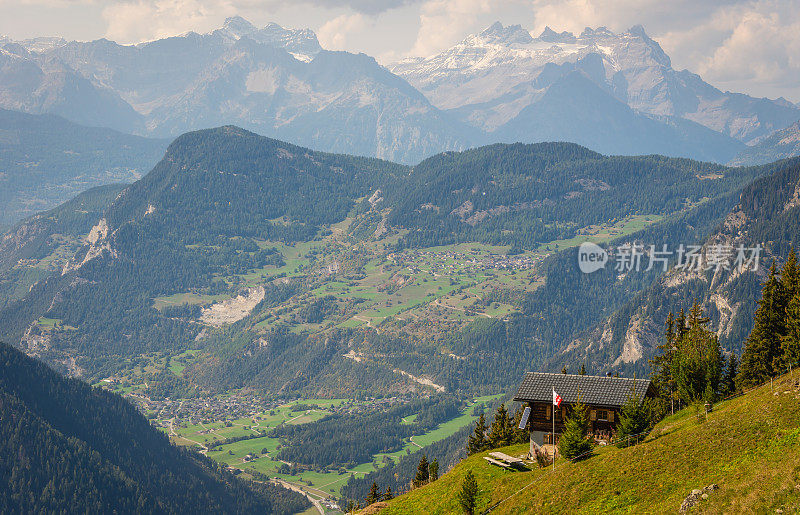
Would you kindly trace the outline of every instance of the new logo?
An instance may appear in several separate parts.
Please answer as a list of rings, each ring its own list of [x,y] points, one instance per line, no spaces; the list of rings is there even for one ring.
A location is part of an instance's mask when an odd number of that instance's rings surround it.
[[[608,252],[595,243],[589,242],[583,242],[578,249],[578,264],[582,273],[589,274],[601,269],[605,268],[609,258]]]

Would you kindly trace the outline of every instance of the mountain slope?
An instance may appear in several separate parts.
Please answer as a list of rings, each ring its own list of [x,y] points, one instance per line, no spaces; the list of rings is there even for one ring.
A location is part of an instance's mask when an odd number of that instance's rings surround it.
[[[671,269],[652,286],[632,298],[616,312],[570,343],[566,352],[553,359],[569,363],[587,362],[596,370],[645,367],[645,363],[659,343],[668,313],[687,308],[697,299],[716,327],[723,349],[739,353],[744,340],[751,330],[753,317],[762,282],[772,261],[783,262],[789,254],[791,246],[800,241],[800,160],[795,159],[773,163],[774,173],[755,181],[742,192],[739,203],[710,235],[700,241],[704,253],[709,254],[715,246],[727,246],[735,249],[740,245],[749,248],[762,245],[759,270],[740,273],[736,270],[712,269],[699,272]]]
[[[309,505],[300,495],[273,485],[245,485],[204,457],[175,447],[123,398],[72,379],[65,379],[43,365],[0,342],[0,482],[4,494],[0,500],[0,511],[5,513],[22,512],[72,512],[88,510],[102,512],[184,513],[195,510],[231,513],[259,512],[291,514]]]
[[[743,149],[729,164],[739,166],[757,165],[782,159],[794,157],[800,154],[800,120],[790,126],[774,133],[761,141],[755,145]]]
[[[10,225],[35,213],[53,208],[89,188],[110,183],[133,182],[149,171],[162,155],[167,145],[166,141],[127,135],[107,129],[81,126],[54,115],[34,115],[0,109],[0,225]]]
[[[459,280],[423,275],[418,286],[409,285],[394,261],[391,251],[465,241],[508,246],[532,264],[551,252],[549,242],[578,236],[581,230],[637,217],[655,220],[663,217],[671,235],[685,222],[706,232],[705,224],[716,222],[714,207],[765,169],[732,168],[658,156],[606,157],[574,144],[498,145],[435,156],[412,168],[374,159],[319,153],[229,126],[182,135],[170,146],[163,160],[144,178],[119,193],[99,190],[51,213],[24,222],[4,238],[2,276],[6,303],[0,314],[2,333],[29,352],[71,373],[91,377],[121,366],[132,356],[158,352],[179,353],[191,346],[206,348],[202,364],[188,368],[183,379],[209,388],[250,386],[280,390],[347,388],[372,373],[377,389],[392,389],[417,380],[398,378],[395,369],[411,367],[410,376],[426,375],[451,390],[497,388],[509,381],[499,366],[503,352],[519,353],[519,363],[540,362],[561,345],[551,330],[581,329],[598,319],[577,315],[575,327],[552,313],[541,320],[559,320],[558,329],[540,324],[536,303],[514,301],[524,314],[508,325],[508,336],[489,350],[483,344],[485,336],[506,332],[506,322],[464,334],[444,328],[434,336],[454,338],[446,352],[427,330],[424,343],[408,345],[415,337],[398,325],[387,337],[373,337],[345,322],[366,311],[391,307],[395,300],[413,295],[413,304],[435,306],[442,296],[478,279],[474,274]],[[364,292],[352,298],[320,295],[320,286],[341,281]],[[479,371],[472,360],[452,361],[451,353],[462,349],[470,357],[479,356],[492,366]],[[376,364],[347,359],[350,350],[379,358]],[[634,280],[618,290],[613,299],[645,284]],[[544,294],[541,312],[560,304]],[[171,306],[172,299],[196,299],[193,305]],[[309,328],[299,334],[288,329],[302,325]],[[355,230],[362,222],[369,228],[362,233]],[[606,314],[598,305],[592,317]],[[541,273],[557,276],[548,266]]]
[[[629,448],[599,447],[593,457],[575,463],[559,462],[554,470],[534,468],[531,472],[510,473],[484,462],[483,453],[468,458],[435,482],[389,501],[388,506],[378,511],[382,514],[440,513],[461,513],[455,495],[469,470],[476,476],[479,488],[477,512],[495,506],[491,513],[581,513],[678,512],[684,499],[695,489],[718,485],[708,492],[708,500],[698,500],[700,511],[712,513],[742,513],[793,512],[800,508],[800,467],[796,466],[800,458],[800,403],[800,383],[796,373],[776,380],[773,389],[767,384],[740,397],[717,404],[704,423],[697,423],[693,408],[689,408],[659,423],[644,442]],[[510,456],[528,452],[528,445],[504,449]]]
[[[703,160],[724,162],[744,147],[741,143],[693,122],[677,117],[652,118],[636,111],[593,82],[589,75],[578,67],[573,71],[567,71],[570,67],[565,65],[566,70],[552,71],[563,75],[546,86],[546,91],[540,100],[524,108],[514,117],[495,131],[492,135],[502,141],[518,140],[528,142],[548,140],[569,141],[609,154],[637,155],[655,153],[671,156],[680,156]]]

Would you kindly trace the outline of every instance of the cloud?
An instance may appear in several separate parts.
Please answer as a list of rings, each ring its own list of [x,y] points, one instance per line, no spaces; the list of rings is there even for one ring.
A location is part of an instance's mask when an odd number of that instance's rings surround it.
[[[347,8],[357,13],[369,15],[373,16],[391,10],[419,3],[422,0],[303,0],[310,4],[326,8]]]
[[[795,98],[800,91],[800,13],[789,10],[776,9],[772,2],[764,3],[743,12],[732,20],[729,35],[704,58],[699,61],[697,71],[709,80],[732,85],[751,83],[760,85],[767,91],[776,91],[784,89],[794,90]]]
[[[359,13],[349,15],[341,15],[327,22],[318,29],[317,34],[319,41],[324,48],[332,50],[343,50],[348,48],[348,36],[367,27],[368,23],[366,16]]]
[[[416,42],[407,54],[415,56],[427,56],[446,48],[464,37],[468,31],[473,28],[479,20],[483,20],[489,16],[492,11],[493,2],[489,0],[431,0],[422,4],[419,19],[419,27]]]
[[[700,75],[706,80],[721,87],[757,95],[800,97],[800,16],[796,0],[730,0],[723,3],[716,0],[673,0],[669,2],[658,0],[530,0],[530,6],[533,17],[532,33],[537,34],[547,25],[558,31],[569,30],[578,33],[586,26],[595,27],[603,25],[615,31],[622,31],[635,24],[642,24],[649,35],[658,41],[671,58],[674,66],[679,69],[685,68]]]
[[[107,23],[106,38],[125,43],[165,37],[192,31],[205,32],[219,26],[222,19],[237,13],[237,7],[228,1],[206,0],[136,0],[138,1],[110,3],[103,8],[102,15]]]

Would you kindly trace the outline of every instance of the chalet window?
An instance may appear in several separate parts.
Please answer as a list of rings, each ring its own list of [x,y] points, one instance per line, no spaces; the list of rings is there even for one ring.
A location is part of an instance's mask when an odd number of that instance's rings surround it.
[[[607,410],[598,410],[597,413],[597,420],[604,421],[608,421],[609,419]]]

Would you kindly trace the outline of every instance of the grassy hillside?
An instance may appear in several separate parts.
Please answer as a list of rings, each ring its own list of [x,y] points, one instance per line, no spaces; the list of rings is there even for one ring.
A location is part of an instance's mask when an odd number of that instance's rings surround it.
[[[578,463],[558,462],[555,472],[536,468],[529,472],[507,472],[486,463],[481,454],[470,457],[436,482],[391,500],[381,514],[430,513],[460,513],[455,496],[466,473],[472,471],[481,487],[477,513],[500,502],[491,513],[538,513],[561,512],[601,513],[614,512],[650,513],[677,513],[684,499],[692,490],[716,483],[719,487],[693,509],[705,513],[796,512],[800,507],[800,374],[795,372],[740,397],[718,404],[705,422],[698,422],[693,409],[686,409],[662,421],[645,441],[637,446],[625,449],[610,447],[599,448],[593,457]],[[518,455],[527,452],[527,445],[504,448],[507,454]]]

